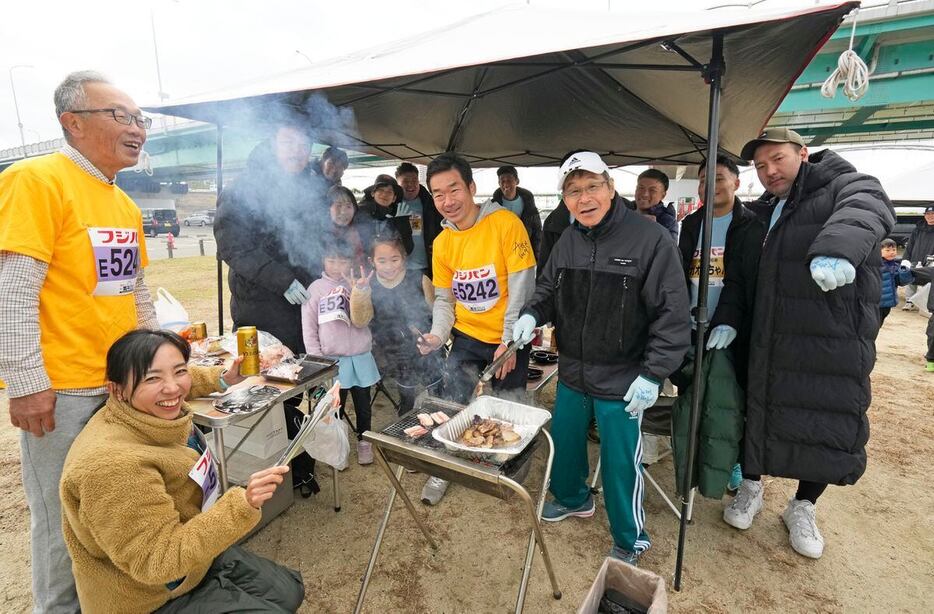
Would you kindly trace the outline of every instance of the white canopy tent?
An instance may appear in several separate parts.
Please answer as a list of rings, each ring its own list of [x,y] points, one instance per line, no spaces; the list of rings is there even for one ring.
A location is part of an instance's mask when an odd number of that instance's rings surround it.
[[[303,69],[275,75],[234,88],[147,109],[231,127],[305,117],[320,140],[389,158],[426,162],[442,151],[456,150],[480,167],[510,164],[519,166],[556,165],[568,149],[584,148],[599,152],[608,164],[697,164],[706,159],[708,176],[714,176],[717,152],[738,153],[745,142],[758,134],[806,65],[858,1],[821,6],[809,2],[797,10],[756,8],[734,11],[698,11],[675,14],[649,13],[637,6],[625,13],[588,13],[510,6],[473,16],[439,29],[340,57]],[[699,391],[708,318],[707,296],[712,207],[706,207],[696,320],[694,389]],[[693,395],[685,485],[681,485],[681,521],[674,586],[680,589],[688,504],[700,416],[700,395]],[[222,185],[222,138],[218,138],[218,186]],[[218,261],[219,315],[223,313],[221,265]],[[703,201],[712,202],[714,183],[709,182]],[[509,37],[495,36],[506,23]]]

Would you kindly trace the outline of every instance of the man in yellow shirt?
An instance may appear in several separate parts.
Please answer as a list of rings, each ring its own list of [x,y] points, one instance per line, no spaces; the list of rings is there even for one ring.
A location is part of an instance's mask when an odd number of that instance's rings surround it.
[[[114,182],[118,170],[136,165],[152,120],[143,116],[133,100],[94,71],[72,73],[55,89],[54,102],[67,144],[59,152],[18,162],[0,175],[0,376],[7,385],[11,423],[21,429],[22,478],[30,510],[34,612],[76,612],[79,608],[69,557],[63,541],[59,485],[64,459],[74,439],[106,397],[105,380],[106,352],[114,340],[136,327],[157,327],[151,298],[143,278],[143,268],[148,264],[140,210]]]
[[[477,383],[480,372],[505,352],[513,336],[512,330],[521,308],[533,295],[535,284],[535,257],[527,231],[519,218],[490,199],[479,206],[474,201],[476,190],[470,166],[464,158],[449,151],[436,158],[427,167],[427,183],[437,208],[443,217],[442,230],[433,243],[432,270],[436,296],[433,311],[431,332],[423,336],[422,353],[434,352],[452,335],[453,340],[446,368],[445,395],[458,403],[466,403]],[[524,401],[530,348],[528,346],[509,358],[494,376],[493,389],[498,396]],[[439,501],[447,486],[443,480],[431,477],[423,490],[422,501],[433,505]]]

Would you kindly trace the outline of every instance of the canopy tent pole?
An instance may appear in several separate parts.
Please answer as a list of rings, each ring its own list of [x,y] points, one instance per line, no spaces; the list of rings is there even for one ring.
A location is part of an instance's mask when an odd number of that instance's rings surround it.
[[[222,124],[218,121],[216,133],[216,208],[220,203],[220,198],[223,182],[223,131]],[[216,249],[217,285],[218,329],[218,335],[222,336],[224,333],[224,316],[223,311],[224,307],[223,292],[223,263],[218,249]]]
[[[723,34],[717,31],[713,35],[711,59],[703,75],[710,86],[707,147],[706,156],[706,182],[703,202],[704,206],[704,218],[701,245],[701,257],[696,315],[696,334],[692,384],[693,391],[691,407],[686,468],[680,490],[681,510],[674,585],[675,590],[681,590],[681,576],[688,517],[689,496],[693,485],[694,462],[697,451],[697,440],[700,418],[702,371],[705,337],[708,320],[707,308],[710,256],[710,248],[712,239],[713,201],[715,188],[716,160],[718,149],[720,102],[722,79],[725,69],[723,57]]]

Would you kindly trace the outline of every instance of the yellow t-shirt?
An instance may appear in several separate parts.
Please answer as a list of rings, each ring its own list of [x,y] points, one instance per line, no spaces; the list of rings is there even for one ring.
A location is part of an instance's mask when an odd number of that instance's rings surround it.
[[[46,370],[55,389],[99,387],[105,383],[105,353],[116,339],[138,326],[134,292],[138,270],[148,265],[140,210],[120,188],[95,179],[60,152],[16,163],[0,175],[0,250],[23,254],[49,264],[48,273],[39,295],[39,318],[42,354]]]
[[[455,329],[484,343],[498,344],[502,341],[504,318],[508,300],[508,275],[535,266],[536,262],[527,232],[520,219],[508,210],[500,209],[482,218],[469,230],[456,231],[446,228],[438,235],[433,244],[433,282],[436,287],[452,289],[455,300]]]

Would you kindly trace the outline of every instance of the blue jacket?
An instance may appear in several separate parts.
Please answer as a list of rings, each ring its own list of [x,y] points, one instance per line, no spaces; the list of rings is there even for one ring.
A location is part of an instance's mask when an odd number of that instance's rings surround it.
[[[880,267],[881,283],[881,294],[879,308],[891,308],[898,305],[897,287],[912,283],[912,276],[910,270],[901,268],[899,261],[883,259]]]

